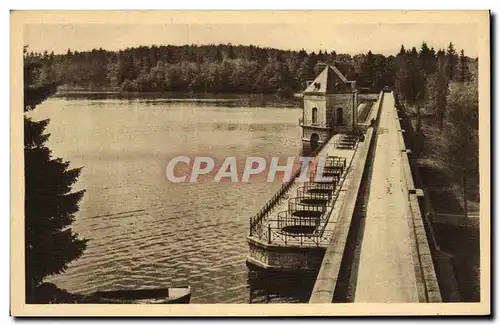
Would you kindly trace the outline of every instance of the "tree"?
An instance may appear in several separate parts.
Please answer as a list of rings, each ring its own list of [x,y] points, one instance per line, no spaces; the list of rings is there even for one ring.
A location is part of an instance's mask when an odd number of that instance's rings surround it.
[[[478,184],[478,103],[476,71],[477,62],[468,58],[462,52],[459,59],[451,42],[446,50],[440,49],[436,52],[424,43],[419,54],[413,47],[409,52],[402,47],[396,58],[395,81],[394,87],[397,104],[406,110],[411,112],[407,112],[410,116],[415,112],[416,122],[416,132],[415,153],[435,159],[441,163],[435,165],[449,170],[449,184],[460,184],[463,191],[464,215],[467,216],[467,199],[469,184]],[[432,126],[420,121],[420,107],[428,114],[436,114],[438,129]],[[423,139],[429,146],[429,151],[422,152]]]
[[[236,57],[234,49],[231,43],[230,42],[227,46],[227,59],[235,59]]]
[[[438,128],[442,131],[446,112],[448,89],[448,80],[446,76],[446,68],[445,64],[444,55],[438,54],[438,61],[436,71],[427,78],[426,91],[426,106],[430,112],[436,115]]]
[[[365,86],[371,89],[375,89],[375,78],[377,77],[375,74],[375,58],[372,52],[370,50],[364,58],[361,62],[360,73],[361,82],[361,86]]]
[[[307,81],[312,80],[314,77],[313,69],[312,64],[310,60],[306,55],[303,60],[299,65],[299,67],[297,70],[297,78],[296,76],[299,86],[300,84],[300,88],[304,89]]]
[[[384,87],[393,84],[393,77],[390,75],[387,81],[387,73],[394,73],[389,66],[388,58],[380,54],[376,54],[374,57],[374,65],[373,72],[374,76],[373,85],[373,89],[376,91],[380,91]]]
[[[395,85],[396,91],[403,101],[410,106],[416,106],[420,104],[424,97],[425,89],[425,77],[422,71],[418,54],[414,46],[411,51],[404,54],[398,54],[396,61],[396,76]]]
[[[451,42],[450,42],[447,49],[446,56],[446,65],[447,77],[450,82],[454,80],[456,67],[458,59],[454,46]]]
[[[383,82],[383,86],[394,86],[396,71],[396,59],[394,56],[390,56],[386,58],[385,62],[385,66],[383,69],[383,76],[382,78]]]
[[[219,92],[229,91],[248,92],[275,92],[284,95],[303,90],[307,81],[314,79],[323,67],[320,63],[335,65],[350,80],[356,80],[358,85],[366,84],[371,88],[377,89],[384,85],[391,85],[394,78],[395,69],[385,69],[388,63],[384,55],[370,54],[366,74],[362,76],[358,60],[347,54],[338,53],[333,50],[329,53],[325,50],[309,54],[304,50],[297,51],[228,44],[224,45],[207,45],[159,46],[128,48],[117,51],[107,51],[99,48],[81,52],[68,50],[65,54],[39,53],[31,53],[28,57],[38,59],[43,64],[42,75],[48,82],[58,81],[64,86],[101,90],[109,88],[124,91],[196,91]],[[271,75],[276,70],[276,76]]]
[[[116,62],[110,61],[106,67],[107,70],[106,79],[109,83],[111,87],[115,88],[119,86],[122,82],[121,69],[122,71],[120,58],[118,57]]]
[[[460,81],[462,82],[466,82],[470,80],[470,74],[469,72],[467,58],[464,53],[464,52],[463,48],[460,53],[459,62],[459,67]]]
[[[77,234],[73,232],[70,226],[74,220],[74,215],[78,210],[78,204],[84,193],[84,190],[72,192],[71,186],[78,179],[81,169],[69,169],[69,162],[57,158],[53,158],[50,150],[45,144],[50,136],[44,132],[50,120],[35,121],[25,115],[24,120],[25,191],[25,241],[26,303],[39,303],[36,296],[37,288],[47,276],[62,273],[67,267],[68,263],[80,257],[86,247],[86,240],[79,239]],[[55,92],[57,85],[52,83],[40,83],[39,76],[40,61],[25,57],[24,66],[24,109],[25,113],[34,109],[39,104]]]
[[[406,50],[403,44],[402,43],[400,50],[398,54],[398,56],[404,56],[406,54]]]
[[[429,49],[427,43],[423,42],[421,48],[419,55],[420,60],[422,69],[428,74],[430,74],[434,72],[436,68],[436,60],[435,56],[434,49]]]
[[[457,175],[461,180],[463,194],[464,216],[468,218],[468,207],[467,203],[468,191],[468,179],[471,175],[477,178],[479,166],[479,153],[478,149],[479,145],[478,128],[478,96],[477,85],[474,81],[469,83],[453,83],[450,87],[450,92],[448,99],[449,114],[446,123],[446,132],[444,140],[442,144],[444,153],[443,158],[454,176]]]

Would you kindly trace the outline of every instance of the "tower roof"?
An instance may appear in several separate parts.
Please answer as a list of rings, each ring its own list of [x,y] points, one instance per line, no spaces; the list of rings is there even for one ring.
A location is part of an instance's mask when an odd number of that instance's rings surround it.
[[[355,91],[355,82],[347,80],[347,78],[334,66],[327,65],[325,68],[307,88],[304,92],[307,93],[324,93],[322,94],[330,93],[347,92],[351,92]]]

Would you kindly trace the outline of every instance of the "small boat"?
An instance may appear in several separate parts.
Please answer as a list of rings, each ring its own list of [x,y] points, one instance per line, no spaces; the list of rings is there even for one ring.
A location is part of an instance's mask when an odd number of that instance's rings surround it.
[[[181,304],[190,302],[191,294],[191,286],[186,287],[172,288],[158,288],[148,289],[126,290],[100,291],[87,295],[82,299],[82,303],[94,303],[117,304]]]

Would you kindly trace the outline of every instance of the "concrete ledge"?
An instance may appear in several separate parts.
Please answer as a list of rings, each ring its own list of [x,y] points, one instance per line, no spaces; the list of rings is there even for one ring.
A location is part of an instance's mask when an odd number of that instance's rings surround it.
[[[369,150],[372,148],[374,127],[367,130],[366,135],[365,142],[360,143],[353,159],[354,165],[349,172],[353,177],[346,194],[345,201],[341,211],[333,237],[325,253],[317,279],[313,289],[309,303],[332,303],[346,244],[352,218],[354,211]],[[381,92],[374,111],[372,115],[378,116],[383,99],[383,93]]]
[[[421,214],[418,198],[421,194],[421,190],[416,188],[414,182],[409,159],[408,154],[402,133],[398,133],[398,142],[401,148],[402,168],[404,173],[406,186],[408,190],[408,199],[410,211],[410,216],[408,216],[408,221],[413,231],[412,238],[412,256],[415,266],[415,274],[417,285],[419,302],[442,302],[442,299],[433,261],[425,228],[423,218]],[[396,122],[400,129],[400,118],[398,115]]]
[[[247,266],[256,267],[260,269],[279,271],[317,270],[321,264],[325,249],[321,247],[302,247],[288,246],[288,247],[273,245],[267,245],[249,237],[248,242],[249,248],[249,252],[246,259]]]

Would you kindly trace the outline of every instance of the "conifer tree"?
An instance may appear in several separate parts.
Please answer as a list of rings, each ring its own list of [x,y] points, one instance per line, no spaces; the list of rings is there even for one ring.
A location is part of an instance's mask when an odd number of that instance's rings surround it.
[[[426,72],[424,73],[430,74],[434,72],[436,68],[436,60],[434,50],[429,48],[426,42],[422,42],[421,49],[419,55],[420,60],[422,69]]]
[[[80,169],[69,169],[69,162],[52,157],[50,149],[46,145],[49,135],[44,132],[50,120],[35,121],[25,115],[24,120],[25,195],[25,267],[26,303],[41,303],[36,298],[37,287],[42,283],[45,277],[63,272],[67,267],[68,263],[80,257],[86,246],[86,240],[78,238],[77,234],[72,231],[71,225],[74,220],[74,215],[78,210],[78,204],[85,191],[72,192],[71,186],[77,179],[80,173]],[[40,63],[33,59],[25,56],[24,67],[24,109],[25,113],[34,109],[42,102],[55,92],[57,85],[48,81],[40,80],[38,75]]]
[[[459,65],[460,81],[462,82],[466,82],[470,80],[470,74],[468,68],[468,64],[467,59],[464,53],[464,52],[463,48],[460,53],[459,61]]]
[[[454,80],[456,67],[458,59],[453,43],[450,42],[447,49],[446,56],[446,65],[447,77],[450,82]]]
[[[477,85],[474,81],[467,83],[455,83],[450,86],[450,90],[447,101],[449,108],[449,117],[446,122],[447,133],[443,140],[444,153],[443,158],[453,174],[461,180],[463,195],[463,214],[466,219],[468,216],[468,208],[467,204],[468,192],[468,179],[472,174],[477,179],[479,168],[479,138],[478,131],[479,127],[478,114],[478,98]]]
[[[402,44],[400,49],[400,53],[399,51],[398,56],[404,56],[406,54],[406,50],[403,44]]]

